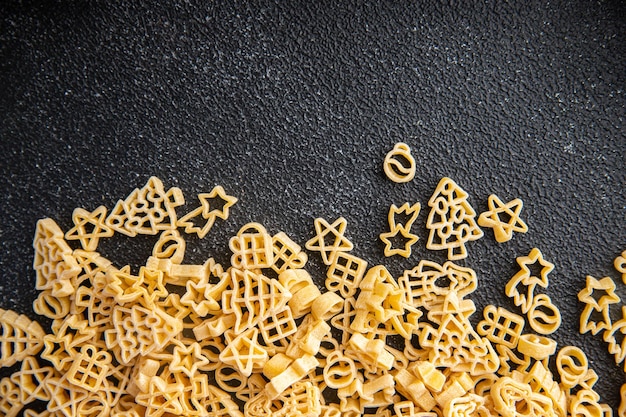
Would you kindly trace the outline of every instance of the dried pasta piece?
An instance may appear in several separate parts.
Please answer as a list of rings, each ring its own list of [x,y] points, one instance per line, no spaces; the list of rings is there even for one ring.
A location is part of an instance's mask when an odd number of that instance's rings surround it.
[[[181,383],[169,383],[157,376],[150,378],[149,388],[148,392],[137,395],[136,400],[137,404],[146,407],[145,417],[158,417],[168,413],[180,416],[183,412],[183,407],[181,398],[184,387]]]
[[[521,269],[510,279],[505,288],[505,292],[507,296],[512,298],[516,306],[520,307],[524,314],[528,313],[533,303],[535,286],[547,288],[548,284],[548,274],[554,269],[554,265],[544,259],[539,249],[533,248],[528,256],[518,257],[516,260]],[[533,275],[529,266],[538,264],[541,268],[540,272],[538,277]]]
[[[333,292],[327,292],[322,294],[314,300],[311,306],[311,310],[312,314],[315,319],[327,321],[340,312],[343,308],[344,299],[335,293]]]
[[[33,303],[33,309],[35,313],[53,320],[56,319],[60,319],[66,316],[70,313],[71,305],[71,301],[69,297],[58,297],[53,295],[51,290],[45,290],[41,292]]]
[[[27,356],[22,362],[20,371],[12,374],[10,378],[13,383],[20,388],[20,403],[27,404],[37,400],[46,401],[50,400],[50,394],[45,389],[45,380],[54,374],[54,369],[51,367],[41,367],[34,356]]]
[[[41,357],[52,363],[55,369],[67,376],[66,372],[73,362],[73,358],[77,355],[82,345],[93,341],[97,335],[97,329],[89,327],[88,322],[77,315],[69,315],[63,320],[53,324],[53,333],[43,336],[44,351],[41,353]]]
[[[271,267],[278,275],[289,269],[300,269],[304,267],[308,259],[308,255],[304,252],[300,246],[291,239],[288,235],[283,232],[280,232],[272,237],[273,253],[273,263]]]
[[[609,276],[598,280],[591,276],[587,276],[586,281],[586,287],[578,293],[578,299],[585,304],[583,311],[580,316],[580,332],[583,334],[589,332],[594,335],[604,330],[609,330],[612,326],[609,308],[610,305],[619,303],[621,300],[615,293],[616,286],[613,280]],[[602,321],[593,321],[592,316],[601,314]]]
[[[472,416],[483,417],[487,417],[491,415],[490,410],[485,406],[486,400],[483,396],[470,393],[464,395],[453,399],[444,407],[443,414],[448,417],[468,417]]]
[[[82,247],[85,251],[96,251],[100,238],[113,236],[113,230],[105,224],[107,209],[105,206],[100,206],[91,212],[81,208],[76,208],[72,215],[74,227],[66,232],[65,239],[70,240],[79,240]]]
[[[537,361],[530,370],[524,377],[524,382],[530,386],[532,391],[543,395],[551,400],[553,409],[556,411],[557,415],[564,416],[567,414],[567,398],[558,383],[553,378],[552,374],[541,361]]]
[[[382,241],[385,245],[384,252],[385,257],[389,257],[395,255],[399,255],[405,258],[411,257],[411,247],[420,239],[417,235],[410,233],[409,229],[398,226],[389,232],[381,233],[379,236]],[[394,240],[398,238],[398,235],[402,236],[404,247],[393,248]]]
[[[76,290],[73,283],[81,270],[73,256],[72,251],[63,237],[63,233],[54,220],[48,218],[37,221],[36,231],[33,246],[35,250],[35,256],[33,264],[36,274],[36,281],[35,288],[39,290],[50,290],[51,294],[56,297],[63,297],[68,296]]]
[[[160,350],[180,332],[183,327],[182,321],[169,315],[159,308],[148,309],[136,303],[129,308],[118,305],[114,307],[112,315],[113,329],[104,331],[106,344],[109,349],[119,348],[120,353],[116,352],[116,359],[122,363],[127,365],[140,354],[144,356],[152,352]]]
[[[245,376],[250,376],[255,368],[262,369],[268,359],[268,353],[258,342],[259,332],[257,328],[251,328],[238,336],[228,344],[223,352],[219,355],[219,359],[224,363],[235,367]]]
[[[585,377],[589,369],[588,364],[588,360],[584,352],[579,347],[573,346],[565,346],[559,350],[556,360],[556,367],[559,374],[561,385],[568,389],[570,389],[580,384]]]
[[[173,187],[166,191],[161,180],[154,176],[149,178],[145,186],[140,189],[136,189],[124,200],[119,200],[106,219],[106,225],[115,231],[131,237],[141,234],[155,235],[161,231],[176,228],[177,218],[175,208],[184,204],[184,196],[179,188]]]
[[[185,255],[186,243],[177,230],[166,230],[161,233],[158,242],[153,246],[152,256],[158,259],[167,259],[174,264],[181,264]]]
[[[8,376],[0,380],[0,415],[7,417],[15,417],[22,409],[24,405],[20,399],[20,388],[12,382]]]
[[[477,240],[483,236],[483,232],[478,226],[475,219],[476,213],[467,200],[468,194],[449,178],[442,178],[428,204],[431,208],[427,221],[427,227],[430,231],[426,247],[432,250],[447,250],[448,260],[459,260],[467,257],[467,251],[465,244],[469,241]]]
[[[208,417],[243,417],[243,413],[240,412],[237,405],[230,397],[227,393],[214,386],[209,386],[209,395],[201,399],[200,403],[208,413]]]
[[[80,347],[80,351],[72,359],[72,364],[67,374],[68,381],[74,385],[91,392],[97,392],[104,382],[109,370],[111,364],[112,358],[108,352],[103,350],[99,350],[91,344],[85,344]]]
[[[513,349],[501,344],[496,344],[495,348],[498,353],[500,362],[500,366],[497,372],[500,376],[510,376],[514,371],[523,372],[527,372],[531,366],[532,358],[528,355],[522,354]]]
[[[257,223],[248,223],[241,228],[236,236],[232,237],[229,242],[229,246],[233,254],[231,258],[231,264],[237,268],[247,269],[270,268],[273,264],[273,251],[272,238],[263,226]]]
[[[470,372],[473,376],[488,372],[495,372],[499,366],[499,357],[487,338],[481,338],[476,332],[469,321],[469,316],[476,310],[472,301],[459,299],[458,295],[454,292],[450,292],[446,297],[444,303],[432,309],[428,314],[428,319],[437,324],[436,328],[426,323],[421,329],[419,339],[422,347],[430,348],[429,355],[430,361],[437,366],[448,366],[452,371],[463,372]]]
[[[528,312],[528,323],[535,332],[545,335],[552,334],[560,327],[561,321],[561,317],[560,310],[552,302],[549,296],[545,294],[539,294],[534,297],[533,302]]]
[[[453,262],[449,261],[441,265],[431,261],[422,260],[416,267],[409,271],[405,271],[403,275],[398,281],[400,288],[405,292],[407,300],[411,305],[423,306],[428,309],[443,302],[445,295],[452,291],[456,292],[458,297],[462,298],[471,293],[477,288],[477,281],[476,274],[472,269],[454,264]]]
[[[618,412],[618,416],[621,417],[626,417],[626,383],[621,386],[620,391],[620,400]]]
[[[501,307],[497,307],[489,305],[483,310],[484,320],[478,323],[477,329],[477,333],[488,338],[491,342],[500,344],[512,348],[516,348],[525,324],[524,318]]]
[[[325,281],[326,288],[330,291],[337,291],[345,298],[352,297],[357,291],[360,282],[367,268],[367,262],[364,260],[353,255],[342,252],[338,252],[333,258],[332,263],[328,269],[327,273],[327,277]]]
[[[264,392],[270,400],[274,400],[286,390],[286,389],[302,379],[313,369],[320,365],[318,361],[313,355],[305,354],[303,356],[295,360],[281,373],[271,379],[269,383],[265,387]]]
[[[622,280],[625,285],[626,283],[626,250],[624,250],[621,254],[621,255],[615,258],[614,262],[614,266],[617,271],[621,273]]]
[[[61,413],[66,416],[76,416],[80,402],[88,397],[88,392],[81,388],[73,385],[68,380],[66,375],[59,376],[52,376],[45,381],[46,390],[50,392],[50,400],[46,409],[52,413]]]
[[[494,409],[504,417],[516,417],[519,415],[517,410],[526,410],[527,415],[532,415],[552,417],[556,416],[552,408],[552,403],[550,399],[538,393],[533,392],[530,386],[525,383],[516,381],[509,377],[501,377],[493,386],[491,390],[491,396],[494,402]]]
[[[554,354],[556,351],[557,342],[549,338],[532,334],[525,334],[520,336],[517,348],[519,352],[532,358],[538,360],[546,359]]]
[[[578,417],[579,416],[589,416],[608,417],[612,416],[613,411],[608,405],[599,403],[600,398],[598,394],[591,390],[584,389],[577,392],[575,396],[570,400],[569,407],[570,415]]]
[[[626,306],[622,306],[621,313],[622,311],[622,318],[613,324],[610,329],[606,330],[603,334],[603,340],[608,343],[608,350],[610,354],[614,355],[615,364],[621,364],[626,357],[626,337],[623,336],[626,335]]]
[[[344,235],[347,224],[346,218],[340,217],[330,224],[324,218],[316,218],[314,222],[316,234],[315,237],[306,242],[305,246],[308,250],[320,252],[323,262],[327,265],[331,265],[336,255],[341,252],[350,252],[353,248],[353,244]]]
[[[415,172],[415,161],[411,154],[410,147],[404,143],[400,142],[395,145],[393,149],[386,154],[384,161],[383,168],[386,175],[389,179],[397,183],[404,183],[409,182],[414,178]]]
[[[355,380],[357,373],[355,363],[351,358],[344,356],[341,351],[334,351],[327,356],[323,372],[323,377],[327,386],[334,389],[338,389],[347,387]]]
[[[200,345],[196,342],[186,345],[178,345],[174,347],[172,355],[172,360],[169,367],[172,372],[179,372],[184,374],[191,378],[197,374],[199,369],[201,369],[210,363],[208,358],[204,356]]]
[[[185,228],[185,233],[189,234],[194,233],[202,240],[212,227],[216,219],[220,218],[224,220],[228,219],[229,214],[229,210],[238,200],[236,197],[227,195],[222,186],[217,186],[212,189],[210,193],[202,193],[198,195],[201,205],[185,215],[177,221],[176,226]],[[196,226],[192,220],[200,216],[207,222],[201,227]],[[217,208],[212,208],[211,203],[212,200],[217,200],[222,202],[216,204]]]
[[[420,204],[416,203],[410,206],[407,202],[399,208],[393,203],[390,207],[388,216],[389,232],[383,233],[379,236],[385,245],[384,253],[387,258],[397,254],[407,258],[411,255],[411,246],[416,243],[419,239],[417,235],[410,233],[411,228],[419,213],[420,209]],[[392,248],[393,244],[392,239],[396,238],[400,234],[404,239],[404,248]],[[396,216],[407,216],[405,223],[397,221]]]
[[[511,240],[514,232],[525,233],[528,231],[528,226],[519,216],[523,206],[523,202],[518,198],[504,204],[495,194],[489,195],[488,203],[489,211],[482,213],[478,219],[478,224],[483,227],[489,227],[493,229],[496,241],[500,243]]]
[[[43,339],[45,332],[37,322],[31,320],[24,315],[21,315],[11,310],[6,310],[0,309],[0,367],[8,367],[30,356],[37,354],[43,346]]]

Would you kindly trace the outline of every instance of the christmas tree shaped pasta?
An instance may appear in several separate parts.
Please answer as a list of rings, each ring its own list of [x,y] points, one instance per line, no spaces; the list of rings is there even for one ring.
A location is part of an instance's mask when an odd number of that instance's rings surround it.
[[[483,236],[483,232],[478,226],[475,219],[476,213],[467,200],[468,194],[457,185],[452,179],[446,177],[441,179],[435,191],[428,204],[431,208],[427,222],[427,227],[430,231],[426,247],[432,250],[439,250],[448,249],[448,259],[453,260],[463,259],[467,257],[466,242],[476,240]]]

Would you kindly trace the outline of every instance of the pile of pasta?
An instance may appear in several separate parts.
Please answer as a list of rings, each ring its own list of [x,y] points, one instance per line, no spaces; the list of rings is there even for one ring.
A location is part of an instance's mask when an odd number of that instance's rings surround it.
[[[308,251],[317,252],[328,269],[323,289],[307,271],[308,254],[284,232],[270,233],[259,223],[246,224],[230,239],[231,265],[221,265],[211,258],[202,264],[185,264],[186,242],[180,230],[203,238],[218,219],[227,220],[230,207],[238,201],[219,187],[199,196],[200,206],[178,219],[175,209],[185,203],[180,188],[166,189],[155,176],[109,211],[103,206],[91,212],[78,208],[73,215],[74,227],[65,234],[53,219],[39,220],[34,241],[36,286],[40,293],[34,304],[35,312],[52,320],[51,332],[46,333],[38,323],[12,311],[0,310],[0,367],[21,363],[20,370],[0,381],[0,415],[87,417],[236,416],[256,417],[267,416],[487,417],[492,416],[607,416],[613,413],[593,387],[598,378],[580,347],[568,346],[557,349],[556,341],[547,336],[560,325],[560,314],[547,295],[535,292],[547,286],[547,275],[552,268],[537,249],[518,259],[520,270],[504,289],[521,311],[522,316],[499,306],[487,306],[476,328],[469,321],[477,308],[469,297],[477,287],[477,273],[450,260],[442,265],[425,259],[396,279],[382,264],[373,266],[352,253],[353,245],[346,235],[347,220],[315,219],[315,237],[305,244]],[[453,246],[447,247],[452,258],[466,254],[464,243],[478,236],[474,215],[460,188],[449,179],[443,179],[433,199],[429,228]],[[139,271],[116,264],[98,253],[98,241],[115,233],[160,235],[156,244]],[[543,266],[539,277],[533,276],[527,265],[538,262]],[[45,404],[45,411],[34,411],[30,404]],[[410,226],[393,224],[394,228],[408,233]],[[523,333],[527,319],[535,333]],[[69,241],[78,241],[80,248],[71,249]],[[471,227],[458,228],[469,221]]]

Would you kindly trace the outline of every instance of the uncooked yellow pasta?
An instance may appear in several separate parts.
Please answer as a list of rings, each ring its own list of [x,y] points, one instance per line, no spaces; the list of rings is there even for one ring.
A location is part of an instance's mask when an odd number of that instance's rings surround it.
[[[167,188],[154,177],[110,210],[101,206],[91,213],[79,208],[73,213],[74,227],[65,234],[51,218],[38,222],[34,239],[36,286],[40,293],[33,306],[36,312],[53,320],[48,334],[34,321],[12,311],[0,310],[0,367],[22,362],[18,371],[0,381],[0,416],[24,416],[107,417],[229,416],[328,417],[362,416],[449,417],[542,415],[564,417],[568,415],[604,416],[610,413],[593,387],[598,378],[580,347],[566,346],[556,354],[557,340],[523,331],[526,323],[539,334],[550,334],[560,325],[561,315],[546,293],[534,293],[547,285],[547,275],[553,267],[536,248],[518,260],[521,269],[504,289],[529,320],[497,305],[487,305],[476,328],[470,318],[477,308],[469,297],[480,282],[472,269],[447,261],[442,265],[425,259],[396,278],[384,265],[373,265],[349,251],[355,247],[346,237],[347,221],[341,217],[331,223],[319,218],[314,220],[315,236],[304,246],[320,255],[327,268],[324,287],[307,271],[308,254],[285,232],[268,232],[261,223],[245,223],[229,241],[230,265],[221,265],[211,258],[197,264],[183,263],[187,244],[178,229],[205,237],[218,217],[226,221],[229,207],[237,201],[217,185],[210,193],[198,195],[201,205],[177,221],[175,208],[185,202],[181,189]],[[467,256],[465,244],[481,236],[465,192],[451,180],[444,177],[429,204],[431,211],[427,224],[431,234],[426,248],[447,249],[450,260]],[[602,334],[617,362],[623,361],[626,351],[618,341],[626,331],[626,307],[622,319],[611,323],[609,306],[618,302],[613,281],[588,278],[588,286],[578,296],[587,305],[581,318],[581,330]],[[99,241],[114,235],[161,234],[141,267],[121,266],[97,253]],[[496,221],[498,212],[520,214],[515,201],[482,215],[479,223],[493,227],[499,241],[522,228],[519,218],[508,224]],[[420,204],[390,207],[389,230],[409,233],[418,216]],[[539,277],[531,276],[528,264],[537,262],[543,267]],[[411,161],[408,147],[398,145],[393,150]],[[27,408],[36,401],[46,405],[46,410],[38,413]],[[395,170],[398,180],[409,181],[413,173]],[[215,198],[225,202],[220,210],[210,207]],[[399,167],[393,155],[385,167]],[[592,291],[606,291],[599,300]],[[554,360],[557,374],[547,365]],[[37,355],[50,363],[42,366]]]

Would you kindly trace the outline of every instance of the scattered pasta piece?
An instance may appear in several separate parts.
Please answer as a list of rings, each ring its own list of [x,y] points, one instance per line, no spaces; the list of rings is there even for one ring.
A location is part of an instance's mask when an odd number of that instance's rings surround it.
[[[395,204],[390,207],[388,216],[388,220],[390,232],[380,234],[380,238],[385,244],[384,255],[388,257],[395,255],[400,255],[407,258],[411,255],[411,246],[416,243],[419,239],[417,235],[410,233],[411,228],[420,210],[420,206],[419,202],[409,207],[409,203],[405,203],[399,209]],[[396,239],[399,233],[404,239],[404,248],[392,248],[393,244],[392,239]],[[405,215],[409,218],[403,223],[396,220],[397,215]]]
[[[43,346],[42,342],[45,332],[37,322],[32,321],[24,315],[19,315],[11,310],[4,310],[0,309],[0,367],[7,367],[38,353]]]
[[[586,281],[586,287],[578,293],[578,299],[586,305],[580,317],[580,332],[584,334],[590,331],[594,335],[604,330],[611,330],[612,324],[609,309],[610,305],[619,303],[621,300],[615,293],[616,285],[610,277],[605,277],[599,280],[591,276],[587,276]],[[595,314],[601,314],[602,321],[595,321],[591,316]]]
[[[79,240],[82,246],[85,251],[95,251],[98,245],[99,239],[103,237],[109,237],[113,236],[113,230],[105,224],[107,210],[105,206],[100,206],[91,213],[81,208],[75,208],[72,218],[75,226],[64,235],[67,240]]]
[[[194,233],[201,239],[205,237],[214,224],[216,219],[220,218],[224,220],[228,219],[229,213],[229,209],[239,200],[235,197],[227,195],[222,186],[217,186],[209,193],[204,193],[197,195],[201,205],[185,215],[177,221],[176,225],[185,229],[185,233],[189,234]],[[192,220],[199,216],[205,220],[205,224],[201,227],[196,226]],[[222,204],[216,204],[217,208],[211,207],[211,200],[217,200],[222,202]]]
[[[430,230],[426,248],[433,250],[447,250],[448,259],[453,260],[465,259],[468,255],[465,245],[468,241],[477,240],[483,236],[483,232],[478,226],[475,219],[476,213],[467,200],[468,194],[463,190],[450,178],[443,178],[438,185],[428,204],[431,209],[429,213],[426,226]]]
[[[401,142],[396,144],[392,150],[387,154],[384,160],[383,168],[386,175],[389,179],[397,183],[404,183],[409,182],[414,178],[416,169],[415,165],[415,161],[410,152],[410,147],[406,144]]]
[[[496,241],[501,243],[511,240],[514,232],[525,233],[529,230],[526,223],[520,219],[519,215],[523,206],[523,202],[519,199],[515,199],[505,204],[495,195],[493,194],[489,196],[488,203],[489,211],[482,213],[478,219],[478,224],[483,227],[489,227],[493,229]]]
[[[322,218],[318,218],[314,221],[316,236],[307,242],[305,246],[308,250],[319,251],[322,257],[323,261],[326,265],[331,265],[336,255],[341,252],[350,252],[353,248],[353,244],[344,235],[347,224],[346,218],[340,217],[331,224]]]

